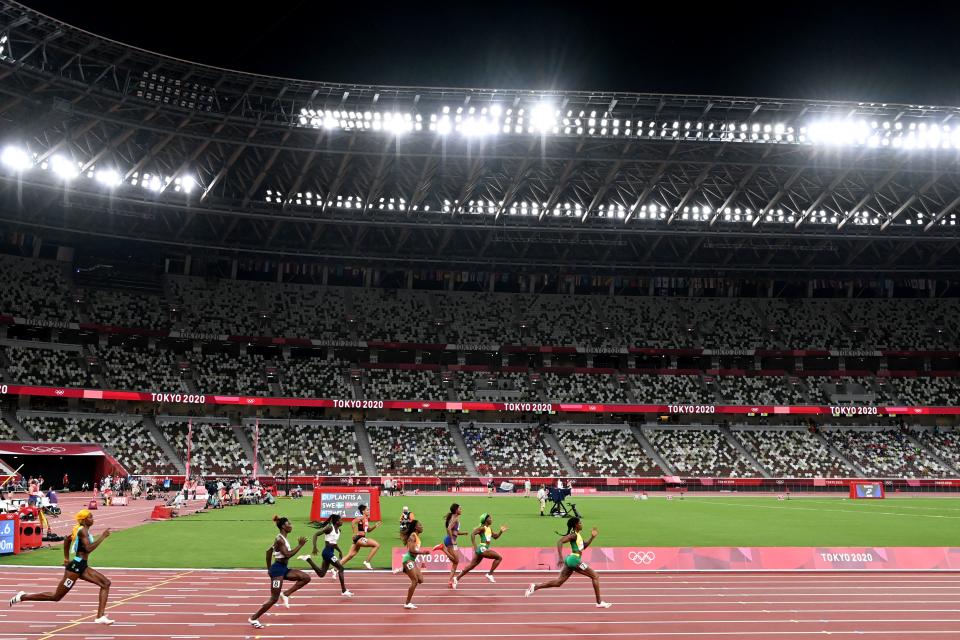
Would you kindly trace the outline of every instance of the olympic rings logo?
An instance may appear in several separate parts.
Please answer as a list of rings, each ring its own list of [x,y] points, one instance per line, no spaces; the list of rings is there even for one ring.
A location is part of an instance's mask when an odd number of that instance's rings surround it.
[[[66,451],[66,449],[62,447],[44,446],[22,445],[21,448],[24,451],[28,451],[34,453],[62,453]]]
[[[641,565],[650,565],[656,558],[655,552],[650,551],[630,551],[628,557],[634,564]]]

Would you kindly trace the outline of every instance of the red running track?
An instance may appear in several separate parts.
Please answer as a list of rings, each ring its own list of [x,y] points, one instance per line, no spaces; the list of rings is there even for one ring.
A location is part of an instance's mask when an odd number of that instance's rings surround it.
[[[453,593],[441,576],[429,574],[415,596],[418,611],[401,609],[408,580],[403,575],[350,571],[346,582],[356,595],[351,599],[342,598],[335,581],[316,579],[293,597],[291,609],[277,607],[261,619],[268,627],[255,631],[246,621],[268,595],[266,572],[246,571],[104,569],[113,582],[108,613],[117,623],[109,627],[93,624],[97,589],[82,582],[61,603],[25,603],[0,610],[0,640],[44,640],[52,638],[187,638],[416,639],[439,638],[596,638],[604,640],[697,638],[798,639],[861,636],[908,640],[926,638],[960,638],[960,573],[853,574],[602,574],[603,598],[615,604],[608,610],[595,609],[589,581],[576,575],[563,587],[522,597],[527,583],[544,575],[501,574],[494,586],[477,574]],[[0,585],[5,590],[47,591],[54,587],[62,572],[49,568],[3,567]]]

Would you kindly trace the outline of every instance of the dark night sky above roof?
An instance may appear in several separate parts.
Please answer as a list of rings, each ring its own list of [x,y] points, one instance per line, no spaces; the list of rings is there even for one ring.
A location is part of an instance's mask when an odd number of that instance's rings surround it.
[[[286,0],[271,3],[165,0],[159,3],[23,0],[28,6],[74,25],[119,41],[188,60],[245,71],[323,81],[434,86],[644,91],[960,105],[960,3],[904,4],[852,3],[846,8],[823,3],[657,3],[581,3],[571,7],[558,2],[417,3]]]

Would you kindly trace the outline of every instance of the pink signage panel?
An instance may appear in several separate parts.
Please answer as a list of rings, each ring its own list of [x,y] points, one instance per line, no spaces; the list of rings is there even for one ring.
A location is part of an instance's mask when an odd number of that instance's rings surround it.
[[[960,571],[960,548],[956,547],[614,547],[587,548],[582,560],[598,571],[934,571]],[[493,547],[503,558],[499,571],[554,571],[560,569],[555,548],[533,548]],[[450,562],[441,549],[420,557],[421,566],[426,571],[449,572]],[[473,549],[460,548],[461,567],[473,557]],[[399,569],[404,549],[393,549],[392,565]]]

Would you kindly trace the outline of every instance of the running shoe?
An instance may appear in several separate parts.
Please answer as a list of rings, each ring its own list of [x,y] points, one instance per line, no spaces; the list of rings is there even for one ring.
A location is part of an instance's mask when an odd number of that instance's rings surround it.
[[[20,592],[16,593],[13,597],[9,599],[9,606],[11,607],[21,602],[23,596],[27,593],[21,590]]]
[[[417,609],[417,606],[412,603],[408,603],[404,605],[405,610],[406,609]]]
[[[109,625],[114,624],[114,620],[110,619],[105,615],[95,619],[94,622],[98,624]]]
[[[259,620],[252,619],[248,619],[248,621],[253,627],[257,629],[261,629],[265,628],[265,624],[264,626]]]
[[[288,596],[284,594],[280,593],[280,600],[282,605],[286,608],[290,608],[290,600]]]
[[[297,556],[297,559],[302,561],[307,562],[311,560],[311,555],[307,554],[303,555]]]
[[[612,603],[609,603],[601,601],[600,603],[597,603],[596,607],[599,608],[610,608],[612,605]]]
[[[330,574],[332,579],[336,579],[338,574],[338,573],[337,569],[331,568],[330,570]]]
[[[370,570],[374,570],[374,568],[370,562],[368,561],[364,561],[363,564],[366,569]]]
[[[525,592],[525,597],[529,597],[533,595],[535,591],[535,584],[531,583],[527,590]]]
[[[492,583],[496,583],[496,581],[493,575],[488,573],[489,574],[485,574],[485,576],[488,580],[488,581]]]
[[[457,590],[458,586],[458,580],[457,576],[454,576],[451,581],[450,585],[453,590]]]
[[[346,590],[341,593],[342,596],[345,597],[349,598],[353,596],[354,595],[352,591]]]

